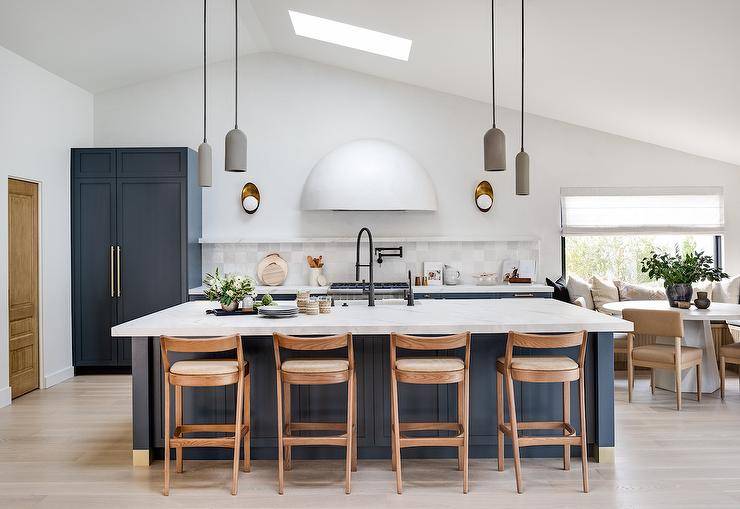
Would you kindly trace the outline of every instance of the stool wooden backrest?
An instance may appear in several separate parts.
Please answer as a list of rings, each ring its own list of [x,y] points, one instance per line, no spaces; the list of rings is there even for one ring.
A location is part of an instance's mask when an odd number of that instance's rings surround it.
[[[290,336],[279,333],[273,333],[273,339],[276,370],[282,374],[283,381],[291,383],[304,384],[323,384],[344,382],[354,369],[354,358],[352,337],[351,333],[315,338],[309,338]],[[315,374],[300,374],[281,372],[282,363],[280,349],[296,351],[325,351],[336,350],[347,347],[347,360],[349,364],[349,371],[326,373],[319,376]]]

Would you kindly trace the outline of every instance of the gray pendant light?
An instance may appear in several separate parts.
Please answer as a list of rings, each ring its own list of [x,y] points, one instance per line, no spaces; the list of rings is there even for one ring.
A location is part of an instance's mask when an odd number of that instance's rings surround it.
[[[247,139],[245,133],[238,128],[238,13],[237,8],[238,0],[234,0],[235,34],[235,123],[234,128],[227,133],[225,141],[225,170],[232,172],[245,172],[247,168]]]
[[[487,171],[502,171],[506,170],[506,153],[505,136],[502,130],[498,129],[496,125],[495,86],[495,25],[494,8],[495,0],[491,1],[491,58],[492,80],[492,128],[485,133],[484,140],[484,169]]]
[[[206,10],[206,0],[203,3],[203,142],[199,145],[198,150],[199,183],[200,187],[212,187],[212,151],[211,146],[207,143],[206,134]]]
[[[525,21],[524,8],[525,0],[521,1],[521,34],[522,38],[521,43],[521,142],[520,151],[517,155],[515,160],[516,172],[516,194],[524,196],[530,194],[529,176],[530,162],[529,155],[524,150],[524,88],[525,84],[524,80],[525,64]]]

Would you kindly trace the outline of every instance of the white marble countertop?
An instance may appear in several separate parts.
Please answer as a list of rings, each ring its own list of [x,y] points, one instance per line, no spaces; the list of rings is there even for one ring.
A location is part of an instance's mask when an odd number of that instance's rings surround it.
[[[524,299],[419,300],[414,307],[407,307],[404,303],[382,304],[372,307],[356,304],[345,307],[334,306],[331,313],[316,316],[302,315],[285,319],[272,319],[254,315],[221,317],[206,315],[205,311],[214,307],[213,303],[205,301],[188,302],[112,327],[112,337],[141,337],[165,335],[182,336],[213,336],[235,334],[246,336],[266,336],[275,331],[287,334],[332,334],[346,332],[357,334],[388,334],[392,332],[412,334],[448,334],[466,331],[477,333],[505,333],[511,331],[554,333],[587,330],[591,332],[627,332],[633,330],[631,322],[551,299],[528,298]]]
[[[487,286],[466,284],[456,285],[420,286],[413,286],[414,294],[420,294],[427,293],[431,294],[448,293],[553,293],[553,288],[544,284],[535,284],[503,284]],[[257,286],[256,291],[260,294],[269,293],[274,295],[283,294],[294,294],[299,290],[308,290],[312,294],[326,294],[329,287],[317,287],[305,285],[285,285],[283,286]],[[189,289],[189,295],[203,295],[204,291],[204,286]]]

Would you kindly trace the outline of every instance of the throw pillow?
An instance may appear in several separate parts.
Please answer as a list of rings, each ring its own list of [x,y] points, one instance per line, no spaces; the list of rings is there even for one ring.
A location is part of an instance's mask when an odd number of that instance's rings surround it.
[[[640,285],[627,283],[619,281],[614,281],[619,293],[619,300],[622,301],[647,300],[665,300],[667,297],[664,289],[656,286]]]
[[[740,303],[740,276],[736,276],[721,281],[713,283],[711,296],[715,302],[736,304]]]
[[[596,276],[592,276],[590,280],[591,286],[591,292],[595,308],[600,312],[605,312],[603,305],[613,302],[619,301],[619,293],[614,283],[610,280]]]
[[[586,281],[576,276],[569,276],[566,286],[572,303],[579,297],[583,297],[586,305],[585,307],[594,310],[594,304],[591,292],[591,287],[588,281]]]
[[[546,284],[554,289],[553,294],[553,298],[560,301],[571,303],[571,301],[567,287],[564,278],[561,276],[554,282],[547,278],[546,279]]]

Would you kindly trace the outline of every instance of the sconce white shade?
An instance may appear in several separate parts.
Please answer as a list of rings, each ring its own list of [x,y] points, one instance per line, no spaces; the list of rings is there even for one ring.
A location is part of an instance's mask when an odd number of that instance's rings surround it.
[[[477,200],[476,200],[478,208],[482,210],[488,210],[492,206],[493,202],[492,198],[488,195],[487,194],[483,194],[483,195],[478,196]]]
[[[242,205],[245,211],[249,212],[253,212],[259,207],[259,202],[255,196],[248,196],[243,199]]]
[[[424,168],[407,152],[397,145],[387,141],[375,139],[363,139],[349,142],[337,148],[322,158],[314,167],[305,182],[302,197],[302,210],[411,211],[437,211],[437,198],[433,182]]]

